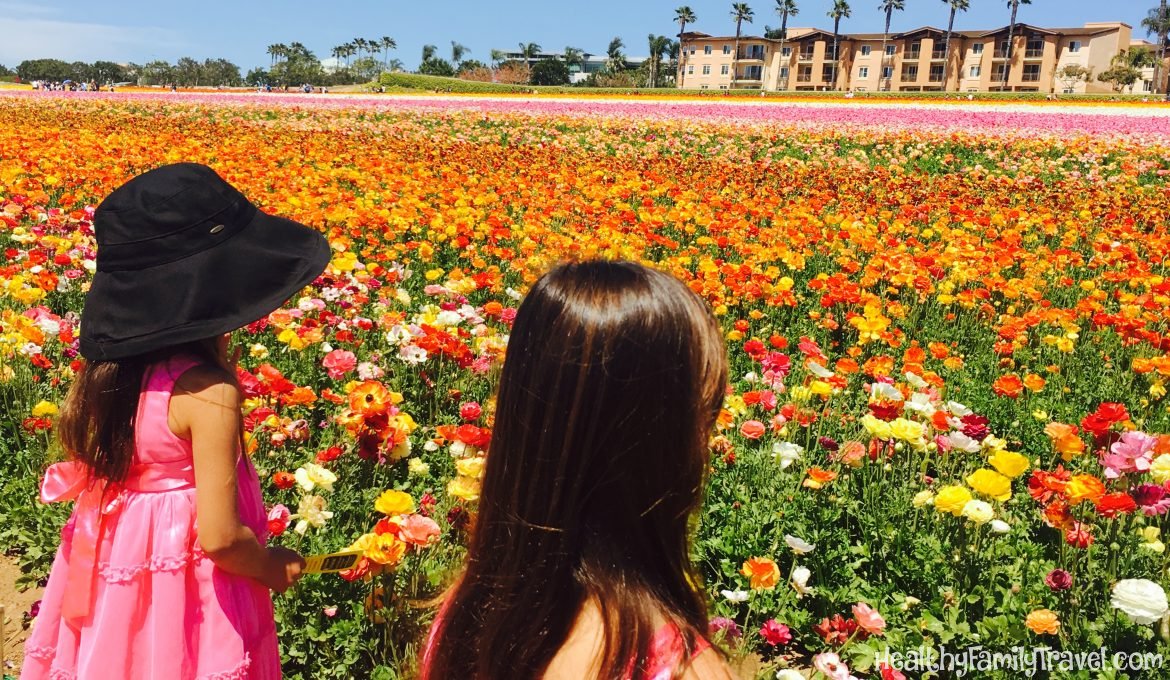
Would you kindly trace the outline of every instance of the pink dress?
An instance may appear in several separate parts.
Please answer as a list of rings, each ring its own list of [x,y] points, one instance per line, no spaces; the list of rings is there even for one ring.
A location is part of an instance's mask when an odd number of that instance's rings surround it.
[[[200,550],[197,538],[195,486],[191,443],[174,435],[168,424],[169,399],[176,379],[198,363],[190,358],[176,358],[146,371],[136,424],[136,455],[129,476],[121,486],[90,482],[84,465],[71,462],[50,466],[42,483],[41,497],[44,502],[75,500],[73,515],[62,531],[62,539],[43,598],[41,610],[27,644],[21,679],[80,680],[267,680],[282,675],[270,592],[257,581],[220,570]],[[268,534],[258,478],[248,458],[240,457],[238,503],[241,519],[264,542]]]

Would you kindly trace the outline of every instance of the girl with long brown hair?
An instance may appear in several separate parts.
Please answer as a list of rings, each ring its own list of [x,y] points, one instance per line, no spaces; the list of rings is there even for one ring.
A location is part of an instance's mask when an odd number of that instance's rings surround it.
[[[85,359],[61,411],[60,440],[71,460],[49,466],[41,485],[41,500],[74,502],[26,651],[21,679],[134,680],[275,680],[281,671],[270,590],[283,591],[299,578],[303,560],[295,551],[266,546],[266,519],[258,477],[243,449],[239,389],[225,334],[268,315],[319,275],[329,261],[329,246],[321,232],[262,213],[210,168],[192,163],[157,168],[129,181],[106,198],[94,212],[98,264],[81,318],[80,350]]]
[[[706,603],[691,561],[691,521],[701,502],[709,456],[708,439],[725,395],[727,364],[719,328],[706,305],[677,278],[633,263],[592,261],[558,266],[536,282],[518,309],[500,382],[494,426],[466,568],[445,599],[423,656],[422,680],[533,680],[547,678],[615,680],[720,679],[732,677],[721,656],[703,639],[708,627]]]

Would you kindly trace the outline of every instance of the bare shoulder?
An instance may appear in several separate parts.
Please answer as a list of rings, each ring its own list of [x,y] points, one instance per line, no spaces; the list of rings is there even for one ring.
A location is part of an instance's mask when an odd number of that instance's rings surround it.
[[[684,680],[737,680],[736,676],[722,657],[716,650],[708,648],[694,658],[686,671],[682,676]]]
[[[189,397],[194,397],[201,401],[208,401],[222,406],[235,407],[239,404],[240,393],[232,376],[222,368],[208,365],[198,365],[183,373],[177,380],[172,391],[172,396],[176,398]]]

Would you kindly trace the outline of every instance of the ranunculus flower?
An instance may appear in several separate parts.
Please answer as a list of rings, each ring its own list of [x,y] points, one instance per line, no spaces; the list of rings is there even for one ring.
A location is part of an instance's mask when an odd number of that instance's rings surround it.
[[[1028,614],[1025,621],[1027,627],[1038,635],[1044,634],[1057,635],[1059,632],[1060,625],[1058,617],[1055,613],[1047,609],[1037,609]]]
[[[291,513],[287,507],[281,504],[276,504],[269,512],[267,516],[267,527],[269,532],[272,536],[277,537],[281,535],[286,531],[290,521]]]
[[[466,402],[460,405],[460,417],[466,421],[475,421],[482,415],[482,408],[478,402]]]
[[[341,379],[348,373],[356,368],[357,364],[356,356],[350,351],[337,349],[330,352],[323,359],[322,364],[330,378],[337,380]]]
[[[774,619],[768,619],[762,626],[759,632],[763,640],[771,646],[785,645],[793,639],[789,626],[779,623]]]
[[[799,566],[793,570],[791,578],[791,585],[797,592],[799,597],[807,594],[813,591],[807,584],[812,572],[807,567]]]
[[[964,507],[961,515],[977,525],[982,525],[994,518],[994,510],[991,505],[983,501],[977,500],[970,500]]]
[[[436,540],[441,532],[439,525],[433,519],[417,514],[411,514],[406,517],[401,526],[400,535],[402,539],[411,544],[421,547],[428,546]]]
[[[1119,441],[1115,442],[1110,446],[1109,453],[1103,453],[1100,460],[1101,464],[1106,468],[1105,475],[1108,479],[1115,479],[1126,473],[1143,473],[1150,470],[1153,458],[1153,449],[1157,439],[1140,431],[1130,431],[1122,434]]]
[[[1030,462],[1028,458],[1018,453],[1001,450],[995,452],[988,458],[988,462],[1000,473],[1008,477],[1013,478],[1018,477],[1028,470],[1030,466]]]
[[[412,513],[415,507],[413,499],[410,495],[404,492],[395,490],[387,490],[380,495],[375,501],[374,506],[376,510],[384,515],[391,516]]]
[[[320,466],[313,463],[307,463],[302,467],[297,469],[294,475],[297,483],[306,491],[313,491],[317,486],[327,491],[332,491],[332,485],[337,479],[336,475],[330,471]]]
[[[1105,486],[1101,480],[1091,475],[1079,474],[1071,477],[1065,486],[1065,493],[1070,505],[1076,505],[1084,501],[1095,502],[1105,494]]]
[[[883,633],[886,623],[880,613],[865,603],[858,603],[852,606],[852,611],[857,622],[860,628],[873,635],[881,636]]]
[[[744,562],[741,573],[750,578],[750,587],[757,590],[762,589],[773,589],[777,584],[780,576],[778,567],[772,559],[764,557],[754,557]]]
[[[294,475],[286,471],[279,471],[273,474],[273,484],[279,489],[286,490],[296,485],[297,481]]]
[[[1164,486],[1155,484],[1142,484],[1131,489],[1130,494],[1136,504],[1146,516],[1156,516],[1165,514],[1170,508],[1170,499]]]
[[[738,626],[734,620],[724,617],[715,617],[710,620],[709,625],[710,632],[713,637],[722,631],[726,639],[731,640],[741,638],[741,633]]]
[[[966,481],[976,492],[999,501],[1007,501],[1011,496],[1011,479],[996,471],[984,468],[976,471],[967,476]]]
[[[800,555],[812,552],[815,548],[815,544],[810,544],[795,536],[785,534],[784,539],[786,544],[795,554]]]
[[[1165,592],[1161,586],[1147,579],[1126,579],[1118,582],[1113,588],[1111,600],[1111,605],[1125,613],[1137,624],[1151,624],[1161,619],[1170,609]]]
[[[755,420],[748,420],[743,423],[740,428],[740,433],[744,438],[755,440],[761,438],[766,431],[766,427],[762,422]]]
[[[968,490],[964,487],[955,485],[951,485],[940,488],[937,493],[934,500],[934,505],[937,512],[944,513],[949,513],[957,517],[961,516],[964,508],[969,501],[972,500],[972,496]]]
[[[1072,585],[1073,581],[1073,577],[1069,572],[1062,569],[1054,569],[1046,576],[1045,581],[1046,585],[1053,591],[1061,591],[1069,589]]]
[[[830,680],[851,680],[851,675],[850,670],[837,654],[830,652],[825,652],[815,656],[813,660],[813,665],[816,670],[823,674]]]

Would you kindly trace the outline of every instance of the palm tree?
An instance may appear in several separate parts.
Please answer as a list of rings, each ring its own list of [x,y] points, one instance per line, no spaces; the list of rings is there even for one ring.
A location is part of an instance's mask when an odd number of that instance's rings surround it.
[[[1002,91],[1006,91],[1008,82],[1012,59],[1014,33],[1016,22],[1018,8],[1020,4],[1031,4],[1031,0],[1006,0],[1011,10],[1009,28],[1002,79]]]
[[[746,2],[737,2],[732,4],[731,17],[736,23],[736,35],[732,66],[731,82],[728,89],[735,89],[735,85],[738,73],[737,69],[738,65],[740,40],[742,32],[742,23],[745,21],[751,24],[754,17],[754,12]]]
[[[390,60],[385,64],[386,70],[393,73],[393,72],[404,71],[404,64],[401,60],[396,58],[397,59]]]
[[[607,67],[611,72],[615,72],[623,70],[626,64],[626,58],[622,51],[624,47],[624,43],[620,37],[615,37],[610,42],[607,48]]]
[[[507,54],[505,51],[497,49],[492,49],[489,54],[489,58],[493,66],[497,66],[507,59]]]
[[[776,0],[776,13],[781,17],[780,38],[780,51],[782,59],[784,54],[785,46],[787,39],[787,23],[789,17],[798,15],[799,11],[796,4],[796,0]],[[788,80],[786,77],[780,89],[787,90]],[[782,61],[782,73],[787,64]]]
[[[681,47],[684,32],[688,23],[694,24],[697,20],[696,13],[688,6],[682,6],[676,9],[675,19],[679,24],[679,32],[680,54],[683,54]],[[676,80],[676,86],[681,88],[683,81],[683,60],[680,56],[678,67],[678,74]]]
[[[943,0],[950,8],[948,25],[944,49],[946,61],[944,63],[944,90],[948,81],[951,56],[950,49],[953,32],[953,25],[957,11],[969,11],[969,0]]]
[[[388,51],[392,49],[396,49],[397,47],[396,41],[392,38],[384,35],[378,42],[383,51],[383,68],[386,69],[388,58]]]
[[[885,21],[881,51],[881,73],[879,77],[884,78],[887,58],[886,51],[892,18],[892,14],[895,10],[900,11],[904,11],[905,7],[904,0],[882,0],[879,7],[885,14]],[[879,80],[879,89],[881,89],[880,84]],[[889,84],[887,79],[887,88]]]
[[[463,60],[464,55],[470,52],[470,49],[456,41],[451,41],[451,45],[453,61],[453,65],[457,67]]]
[[[651,71],[650,76],[650,87],[654,88],[658,86],[658,72],[662,57],[669,49],[672,41],[667,36],[657,36],[651,33],[648,38]]]
[[[270,56],[270,70],[275,64],[276,58],[281,51],[282,45],[278,44],[272,44],[267,47],[266,51]]]
[[[583,50],[575,47],[567,46],[564,50],[563,57],[566,64],[570,69],[573,65],[577,65],[583,72],[584,66],[585,55]]]
[[[356,49],[358,61],[362,58],[362,53],[367,47],[367,41],[363,38],[355,38],[352,42]]]
[[[353,42],[349,42],[342,46],[344,49],[344,54],[346,61],[346,66],[348,70],[350,63],[350,58],[355,55],[357,51],[357,47]]]
[[[838,73],[840,65],[839,44],[839,26],[841,18],[849,18],[851,15],[851,10],[848,4],[847,0],[834,0],[833,8],[827,14],[828,17],[834,19],[834,27],[833,32],[834,36],[833,49],[834,65],[833,69],[832,84],[833,89],[837,89]]]
[[[1161,0],[1160,7],[1149,10],[1148,16],[1141,21],[1141,26],[1145,28],[1148,36],[1156,35],[1158,39],[1158,48],[1157,59],[1154,69],[1153,89],[1156,94],[1158,87],[1163,85],[1160,73],[1166,57],[1167,39],[1170,32],[1170,11],[1167,0]],[[1166,93],[1168,99],[1170,99],[1170,84],[1167,84]]]
[[[532,42],[528,43],[519,43],[521,57],[522,56],[524,58],[526,67],[531,67],[531,59],[537,56],[543,50],[539,44]]]

